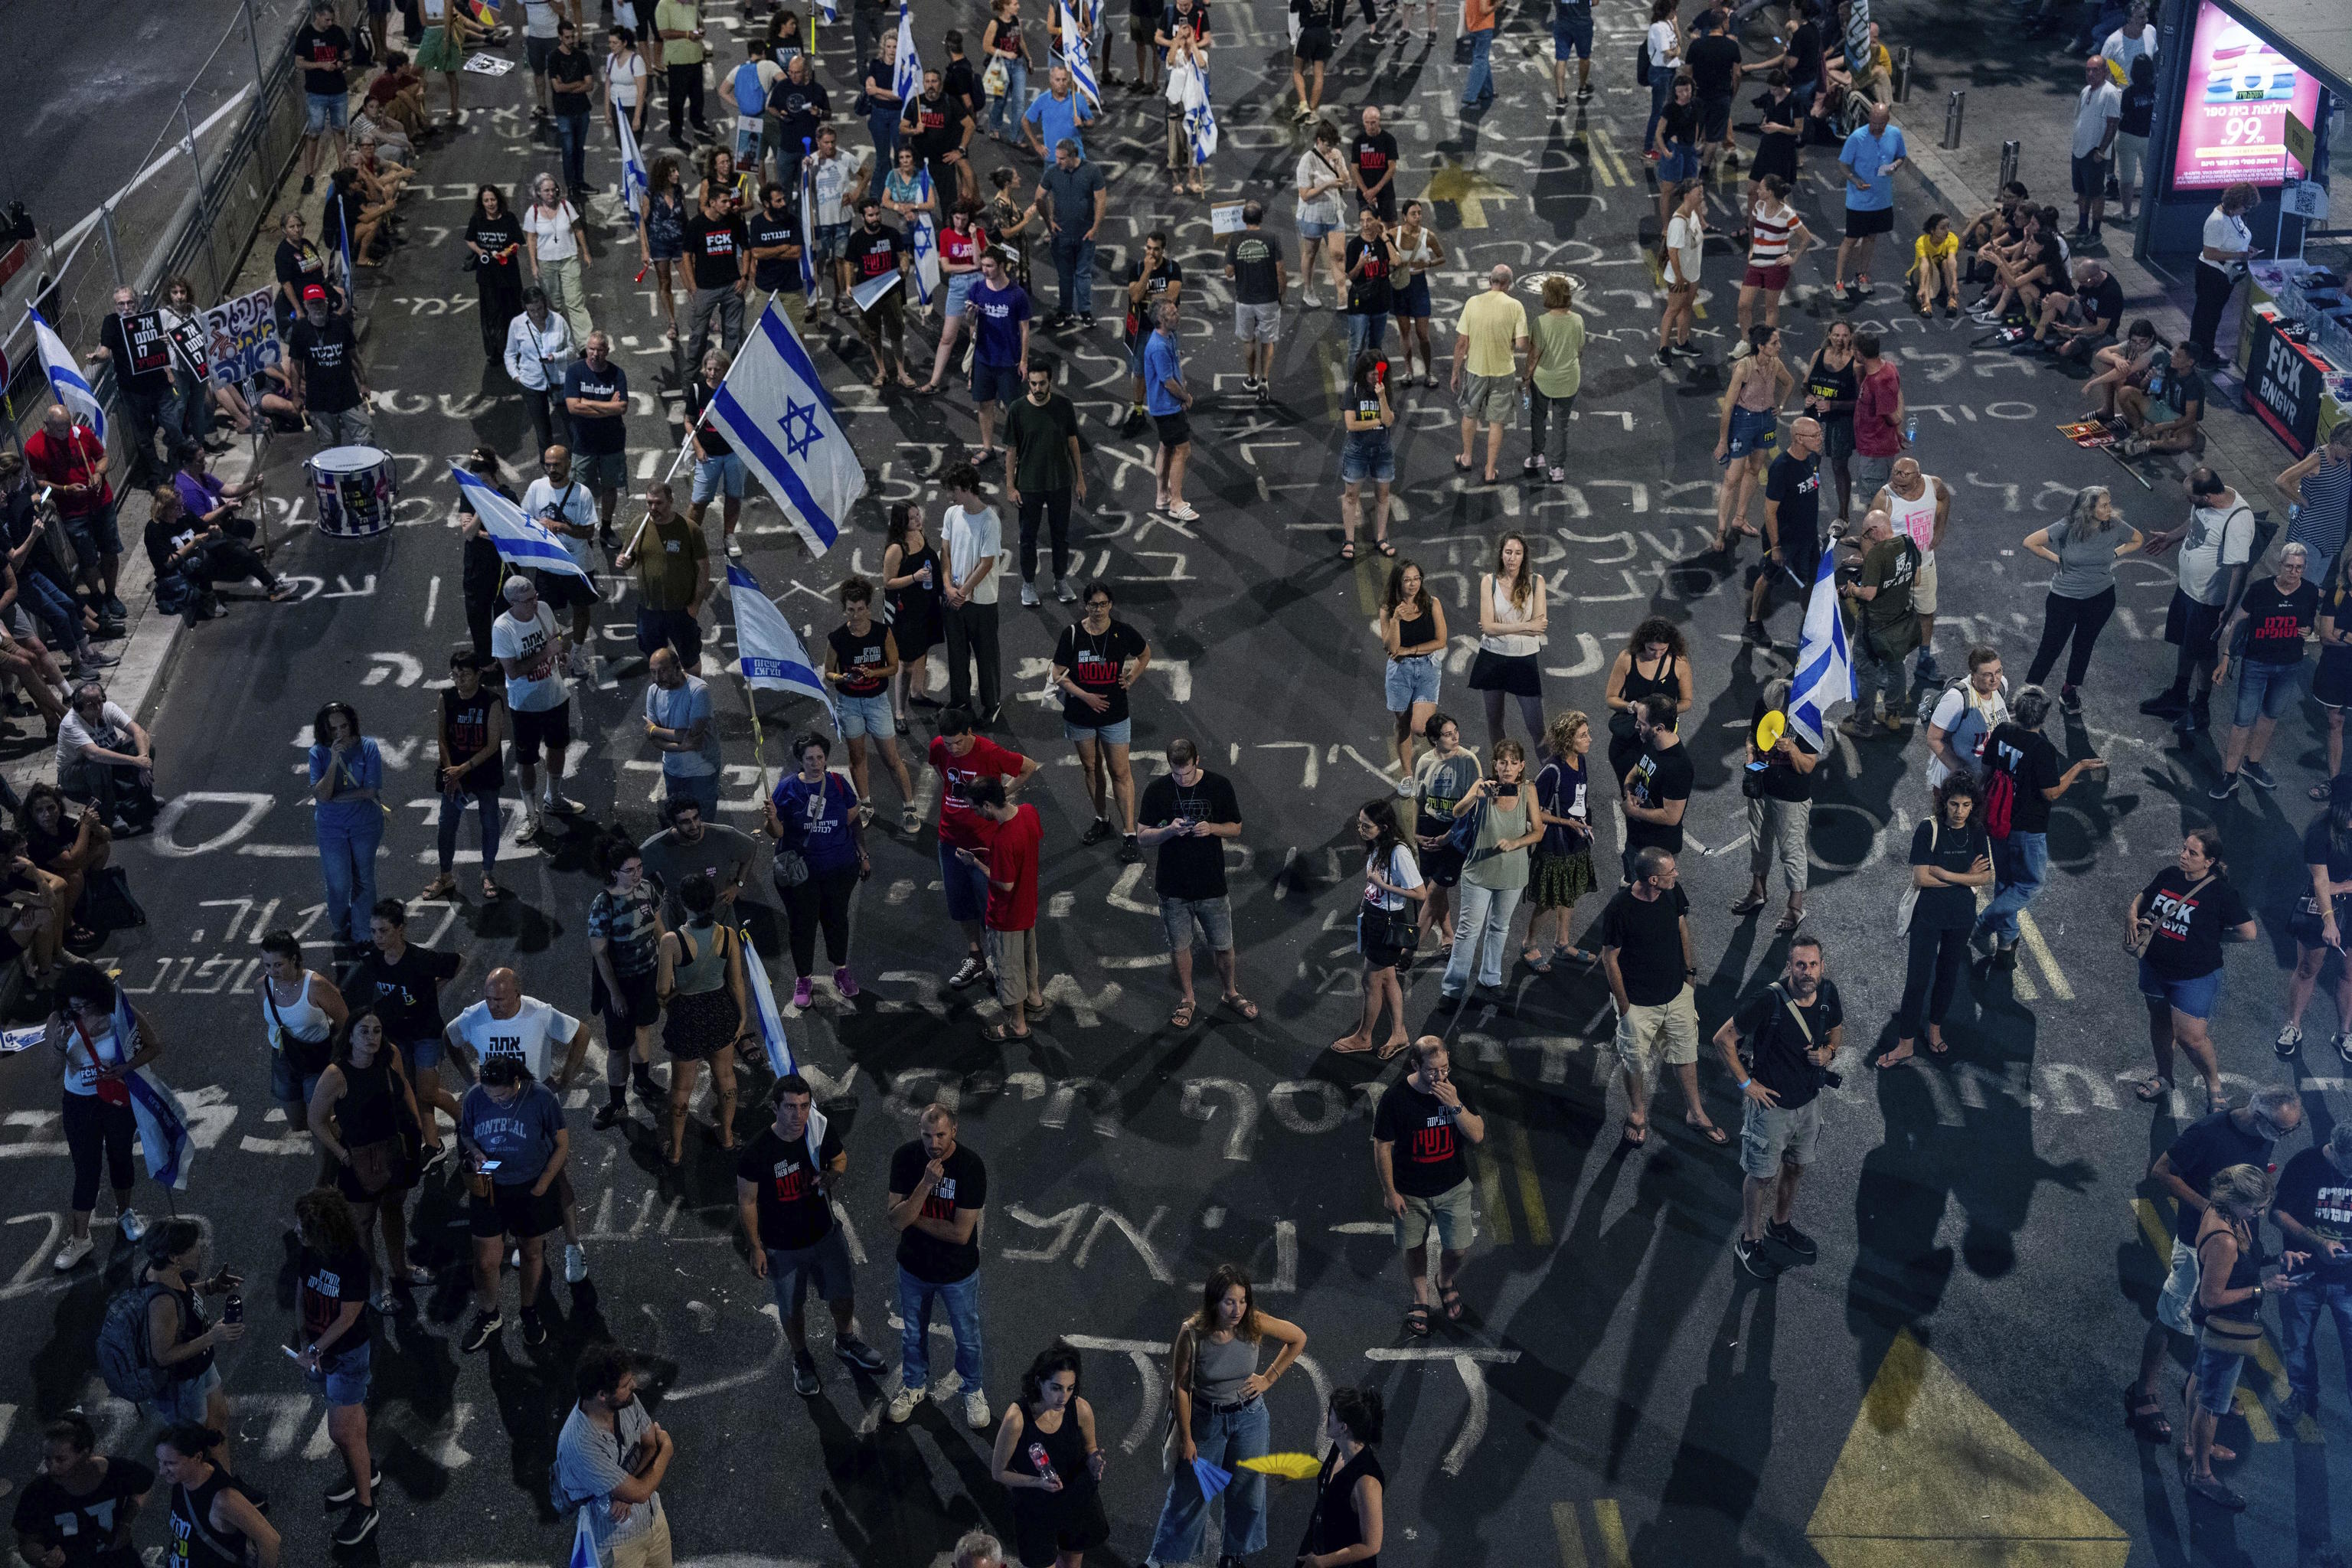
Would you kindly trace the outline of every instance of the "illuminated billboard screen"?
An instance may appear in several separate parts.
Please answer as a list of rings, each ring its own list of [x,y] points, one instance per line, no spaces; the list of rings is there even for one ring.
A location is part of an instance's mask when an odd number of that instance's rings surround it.
[[[2305,177],[2304,166],[2289,158],[2284,145],[2285,118],[2290,110],[2306,128],[2315,123],[2320,83],[2209,0],[2203,0],[2196,22],[2172,176],[2174,189],[2216,189],[2239,182],[2277,186],[2285,176]]]

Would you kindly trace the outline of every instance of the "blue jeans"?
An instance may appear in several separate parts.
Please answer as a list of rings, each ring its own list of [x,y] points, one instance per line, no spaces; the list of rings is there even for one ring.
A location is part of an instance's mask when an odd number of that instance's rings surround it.
[[[902,1386],[920,1391],[929,1381],[928,1330],[934,1301],[944,1306],[955,1344],[955,1368],[966,1394],[982,1392],[982,1344],[977,1273],[954,1284],[939,1284],[919,1280],[900,1267],[898,1273],[898,1308],[902,1321]]]
[[[1264,1550],[1265,1542],[1265,1479],[1262,1473],[1240,1468],[1236,1461],[1269,1452],[1270,1419],[1262,1398],[1236,1410],[1215,1414],[1196,1404],[1190,1429],[1200,1458],[1234,1473],[1222,1495],[1223,1553],[1245,1555]],[[1193,1468],[1180,1462],[1174,1468],[1148,1558],[1155,1563],[1189,1563],[1199,1558],[1210,1500],[1203,1498]]]
[[[562,174],[567,194],[586,188],[587,184],[584,170],[584,152],[591,118],[585,113],[555,116],[554,122],[560,144]]]
[[[1475,107],[1495,97],[1490,65],[1490,51],[1494,35],[1493,28],[1474,30],[1468,34],[1472,46],[1469,73],[1461,101],[1463,108]]]
[[[1075,235],[1056,233],[1050,241],[1059,288],[1059,308],[1064,313],[1091,314],[1092,269],[1096,249],[1096,242]]]
[[[29,610],[48,635],[49,647],[60,652],[70,652],[82,647],[86,640],[79,607],[71,594],[40,572],[27,569],[17,575]]]
[[[1993,897],[1977,921],[1976,933],[1993,932],[2003,946],[2013,945],[2020,938],[2018,916],[2046,883],[2048,858],[2045,833],[2013,832],[2007,837],[1990,840],[1995,878]]]
[[[373,803],[365,803],[365,813],[354,811],[348,819],[328,817],[322,810],[314,826],[326,896],[327,914],[333,934],[339,941],[364,941],[370,930],[371,910],[377,899],[375,860],[383,837],[383,814]]]
[[[1382,349],[1387,318],[1386,313],[1370,313],[1349,312],[1345,317],[1349,348],[1349,364],[1352,366],[1355,357],[1368,349],[1377,353]]]
[[[2290,1390],[2300,1395],[2305,1411],[2315,1414],[2317,1391],[2316,1333],[2323,1305],[2333,1315],[2339,1338],[2339,1348],[2346,1352],[2347,1391],[2352,1391],[2352,1284],[2331,1284],[2314,1281],[2296,1290],[2281,1293],[2280,1347]]]
[[[1671,99],[1673,69],[1660,68],[1654,64],[1651,69],[1651,107],[1642,141],[1642,147],[1645,152],[1655,147],[1657,128],[1664,107]]]
[[[989,100],[987,107],[987,126],[989,130],[1017,141],[1023,136],[1022,120],[1028,103],[1026,63],[1017,58],[1005,60],[1009,79],[1006,90]],[[1054,150],[1049,144],[1045,155],[1050,162]]]

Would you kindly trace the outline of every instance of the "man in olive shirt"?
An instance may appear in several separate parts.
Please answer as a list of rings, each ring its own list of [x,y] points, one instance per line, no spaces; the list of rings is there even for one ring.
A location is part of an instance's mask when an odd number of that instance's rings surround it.
[[[1070,565],[1069,528],[1073,500],[1086,500],[1086,484],[1074,405],[1069,398],[1054,390],[1055,371],[1052,364],[1033,359],[1026,367],[1026,395],[1013,404],[1006,418],[1005,487],[1007,499],[1018,510],[1020,540],[1019,557],[1023,605],[1034,607],[1042,602],[1033,581],[1041,518],[1051,529],[1055,597],[1062,603],[1074,603],[1077,596],[1068,576]]]
[[[1859,578],[1839,583],[1839,595],[1858,604],[1860,624],[1853,647],[1856,695],[1854,709],[1838,727],[1853,739],[1867,739],[1876,732],[1874,710],[1880,690],[1885,693],[1885,730],[1899,738],[1906,726],[1906,658],[1917,645],[1917,617],[1912,608],[1912,588],[1918,572],[1918,549],[1906,534],[1895,534],[1885,510],[1869,511],[1858,537],[1848,537],[1863,552]]]
[[[687,674],[698,674],[702,638],[698,616],[709,586],[708,546],[698,527],[675,511],[669,483],[656,479],[646,492],[647,517],[637,537],[614,559],[617,571],[637,570],[640,601],[636,615],[636,643],[646,658],[664,646],[674,647]]]
[[[699,12],[699,0],[659,0],[654,9],[654,28],[661,41],[660,58],[666,72],[668,132],[673,142],[690,153],[694,149],[682,132],[689,120],[697,138],[708,142],[711,134],[706,119],[704,94],[705,30]]]

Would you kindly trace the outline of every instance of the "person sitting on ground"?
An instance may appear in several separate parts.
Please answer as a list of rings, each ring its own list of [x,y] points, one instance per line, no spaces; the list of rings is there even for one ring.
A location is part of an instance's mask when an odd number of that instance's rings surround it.
[[[137,830],[135,825],[151,825],[159,808],[154,793],[152,748],[151,735],[120,707],[110,701],[99,681],[84,681],[75,689],[57,739],[58,787],[69,798],[97,805],[110,829],[118,835]]]
[[[2207,395],[2203,376],[2196,368],[2195,351],[2185,342],[2173,347],[2167,363],[2150,375],[2144,389],[2126,385],[2116,394],[2116,408],[2134,432],[2122,446],[2126,456],[2200,450],[2203,440],[2200,426]]]
[[[1931,312],[1937,294],[1942,296],[1947,320],[1958,316],[1959,305],[1958,266],[1958,238],[1950,229],[1948,216],[1939,212],[1928,215],[1915,243],[1914,261],[1907,276],[1917,312],[1924,317]]]
[[[37,868],[61,880],[60,907],[69,913],[71,922],[64,933],[64,942],[78,949],[96,944],[101,934],[89,927],[80,910],[88,875],[106,866],[111,855],[112,835],[93,811],[72,812],[57,786],[42,781],[27,789],[16,820],[26,840],[26,856]]]
[[[2104,421],[2116,419],[2118,393],[2126,386],[2144,391],[2152,374],[2169,360],[2169,348],[2158,338],[2152,321],[2143,319],[2132,323],[2123,342],[2099,348],[2093,356],[2094,374],[2084,382],[2084,396],[2096,401],[2095,416]]]
[[[251,578],[274,603],[292,597],[296,585],[274,574],[247,543],[232,536],[221,524],[203,524],[189,516],[176,489],[166,488],[152,492],[151,515],[142,539],[160,587],[167,577],[177,576],[197,591]],[[208,612],[202,618],[218,618]]]
[[[2052,293],[2044,297],[2033,339],[2059,358],[2082,361],[2112,343],[2120,324],[2123,298],[2121,284],[2102,261],[2085,258],[2074,262],[2074,292],[2068,294]]]
[[[1994,276],[1988,258],[1979,254],[1995,247],[2013,243],[2022,229],[2021,211],[2025,209],[2030,192],[2021,182],[2012,181],[2003,185],[1995,205],[1973,216],[1959,228],[1959,244],[1964,258],[1960,269],[1962,277],[1982,285],[1990,285]]]
[[[176,469],[170,482],[191,521],[200,529],[217,529],[229,536],[249,542],[256,537],[257,524],[238,515],[238,509],[245,501],[257,499],[264,485],[258,474],[240,484],[229,485],[207,471],[207,456],[201,443],[183,440],[173,450]]]
[[[1996,276],[1981,303],[1969,314],[1979,325],[1995,326],[2014,314],[2029,320],[2052,280],[2064,277],[2065,254],[2057,236],[2057,216],[2054,207],[2032,210],[2017,242],[1990,252]]]

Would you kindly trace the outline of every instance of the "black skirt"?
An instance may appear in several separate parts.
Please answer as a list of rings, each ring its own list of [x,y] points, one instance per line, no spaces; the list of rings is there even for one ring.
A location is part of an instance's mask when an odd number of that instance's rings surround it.
[[[1495,690],[1512,695],[1541,698],[1540,677],[1536,655],[1505,656],[1482,647],[1476,654],[1469,677],[1469,688],[1474,690]]]
[[[702,992],[676,994],[667,1005],[663,1039],[664,1047],[674,1057],[692,1060],[704,1059],[733,1043],[740,1028],[741,1016],[731,993],[723,986]]]

